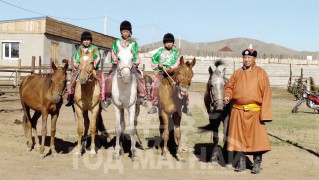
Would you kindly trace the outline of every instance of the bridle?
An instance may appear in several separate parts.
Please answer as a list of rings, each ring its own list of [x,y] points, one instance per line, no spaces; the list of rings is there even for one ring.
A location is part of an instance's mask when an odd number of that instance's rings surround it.
[[[132,71],[133,63],[131,67],[125,66],[117,69],[118,74],[118,78],[122,78],[122,73],[121,73],[123,69],[127,69],[125,68],[129,69],[130,73],[131,76],[132,72]]]

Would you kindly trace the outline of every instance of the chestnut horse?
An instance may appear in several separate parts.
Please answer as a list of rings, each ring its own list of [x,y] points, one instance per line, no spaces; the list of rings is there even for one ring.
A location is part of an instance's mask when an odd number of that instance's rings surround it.
[[[182,55],[179,60],[180,62],[179,66],[173,69],[167,71],[168,77],[163,79],[159,87],[159,108],[160,130],[160,134],[162,138],[164,132],[164,145],[162,153],[164,159],[166,159],[168,150],[167,148],[167,144],[169,137],[168,123],[171,116],[172,116],[174,123],[177,142],[178,147],[177,152],[177,156],[176,154],[178,160],[183,160],[181,145],[181,133],[180,126],[182,113],[181,112],[182,106],[186,104],[187,98],[185,95],[187,94],[190,86],[193,75],[193,68],[196,62],[195,58],[191,61],[184,62]]]
[[[78,129],[77,127],[78,135],[78,145],[74,154],[76,158],[82,155],[82,135],[87,136],[89,127],[90,127],[90,132],[92,140],[91,143],[90,157],[96,156],[95,146],[96,126],[100,111],[100,87],[98,79],[96,75],[96,72],[94,68],[94,61],[93,56],[95,52],[94,51],[90,52],[89,51],[85,52],[80,46],[79,50],[82,55],[79,60],[80,64],[79,63],[78,79],[76,83],[74,96],[75,102],[75,108],[78,121]],[[89,120],[88,115],[88,111],[91,111],[93,119]]]
[[[28,76],[21,82],[19,90],[22,107],[24,111],[23,122],[24,129],[25,135],[27,139],[27,151],[31,151],[33,142],[32,141],[32,128],[35,134],[35,144],[34,146],[35,150],[39,150],[39,158],[44,158],[44,153],[45,149],[44,145],[45,139],[47,132],[47,118],[49,113],[51,116],[51,134],[50,149],[53,156],[58,156],[54,145],[54,141],[56,130],[56,124],[60,109],[63,102],[62,97],[61,97],[65,91],[66,85],[66,72],[68,68],[68,60],[64,59],[62,63],[65,63],[64,67],[57,67],[53,61],[51,64],[53,71],[51,74],[39,75],[41,74],[33,74]],[[36,128],[37,121],[42,114],[42,138],[41,147],[39,144],[39,140]],[[35,110],[34,114],[31,119],[30,109]]]

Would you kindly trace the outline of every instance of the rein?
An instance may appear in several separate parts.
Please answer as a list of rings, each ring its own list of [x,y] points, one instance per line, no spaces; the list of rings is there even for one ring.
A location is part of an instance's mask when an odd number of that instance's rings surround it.
[[[172,83],[170,84],[175,85],[177,84],[167,72],[165,69],[165,68],[162,69],[163,71],[168,77],[172,82]]]

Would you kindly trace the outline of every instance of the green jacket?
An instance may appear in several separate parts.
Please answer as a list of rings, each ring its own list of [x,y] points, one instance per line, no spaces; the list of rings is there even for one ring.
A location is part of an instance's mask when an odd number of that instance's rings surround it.
[[[158,50],[156,54],[154,54],[151,60],[151,65],[153,69],[154,70],[158,72],[162,71],[158,68],[158,64],[161,63],[162,63],[163,67],[166,68],[173,68],[177,66],[178,66],[179,62],[178,60],[179,58],[179,54],[177,50],[176,49],[172,49],[169,51],[165,50],[167,49],[163,47]]]

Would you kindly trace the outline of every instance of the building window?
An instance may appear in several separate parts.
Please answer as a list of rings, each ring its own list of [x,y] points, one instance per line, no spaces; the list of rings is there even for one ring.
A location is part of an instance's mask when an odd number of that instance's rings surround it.
[[[21,56],[19,56],[20,47],[19,49],[20,43],[18,42],[4,42],[2,43],[3,51],[3,59],[17,59]]]

